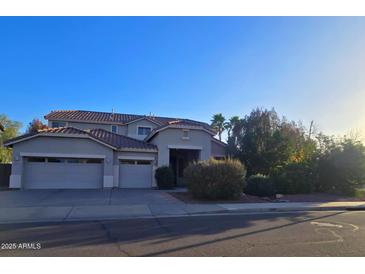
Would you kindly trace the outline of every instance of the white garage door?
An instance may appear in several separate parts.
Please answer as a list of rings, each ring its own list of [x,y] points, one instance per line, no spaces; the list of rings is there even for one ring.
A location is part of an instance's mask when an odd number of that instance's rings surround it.
[[[93,189],[102,187],[103,171],[103,163],[101,159],[97,159],[51,158],[33,157],[31,158],[25,158],[24,165],[24,174],[23,187],[26,189]]]
[[[139,160],[120,160],[119,171],[119,187],[124,188],[152,188],[152,166],[151,161]]]

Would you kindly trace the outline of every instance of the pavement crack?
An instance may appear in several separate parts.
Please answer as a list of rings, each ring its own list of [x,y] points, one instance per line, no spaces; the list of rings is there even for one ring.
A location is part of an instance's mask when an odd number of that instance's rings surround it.
[[[112,196],[112,193],[114,188],[112,188],[109,193],[109,198],[108,205],[111,205],[111,201],[112,199],[111,200]]]
[[[173,231],[169,229],[169,228],[162,224],[162,223],[158,217],[155,217],[154,219],[159,227],[164,231],[169,234],[173,234]]]
[[[96,221],[101,225],[102,230],[104,230],[105,231],[107,240],[112,243],[116,245],[117,249],[124,255],[129,257],[133,257],[134,256],[128,253],[128,252],[123,249],[119,243],[119,238],[114,236],[112,236],[112,233],[105,223],[100,221]]]
[[[74,206],[71,206],[70,210],[69,211],[63,219],[63,222],[67,220],[74,208]]]

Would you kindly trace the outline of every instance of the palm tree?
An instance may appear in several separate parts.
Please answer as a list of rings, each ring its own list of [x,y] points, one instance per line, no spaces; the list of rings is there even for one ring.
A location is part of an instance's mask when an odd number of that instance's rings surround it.
[[[222,113],[218,113],[218,114],[213,115],[213,117],[211,121],[211,126],[217,131],[219,138],[220,142],[221,140],[221,135],[224,130],[224,126],[225,120],[224,115],[223,117]]]
[[[240,120],[239,116],[234,116],[230,118],[229,121],[225,122],[224,125],[225,130],[227,130],[228,138],[231,137],[231,133],[237,125]]]

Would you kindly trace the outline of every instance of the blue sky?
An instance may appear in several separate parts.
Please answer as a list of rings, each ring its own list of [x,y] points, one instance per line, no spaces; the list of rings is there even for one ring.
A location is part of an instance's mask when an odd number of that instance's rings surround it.
[[[160,116],[185,117],[209,122],[212,115],[221,111],[227,118],[234,115],[244,116],[256,107],[275,108],[279,114],[294,120],[302,120],[307,127],[313,119],[319,129],[331,134],[343,134],[353,130],[365,130],[365,18],[353,17],[301,17],[112,17],[0,17],[0,90],[1,100],[0,113],[5,113],[12,119],[20,121],[25,125],[35,117],[41,117],[54,109],[74,109],[104,111],[114,110],[123,113],[147,114],[151,112]]]

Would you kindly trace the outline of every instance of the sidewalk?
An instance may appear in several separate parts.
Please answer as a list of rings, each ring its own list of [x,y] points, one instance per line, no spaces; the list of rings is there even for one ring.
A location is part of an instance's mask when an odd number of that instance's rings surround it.
[[[188,216],[195,216],[207,214],[253,213],[266,212],[310,211],[321,211],[335,210],[339,211],[346,210],[365,210],[365,202],[342,202],[312,203],[261,203],[231,204],[178,204],[174,205],[168,204],[161,204],[149,205],[145,204],[135,205],[107,205],[85,206],[61,206],[39,207],[28,207],[0,208],[0,224],[11,223],[36,222],[49,222],[82,221],[116,219],[145,218]]]

